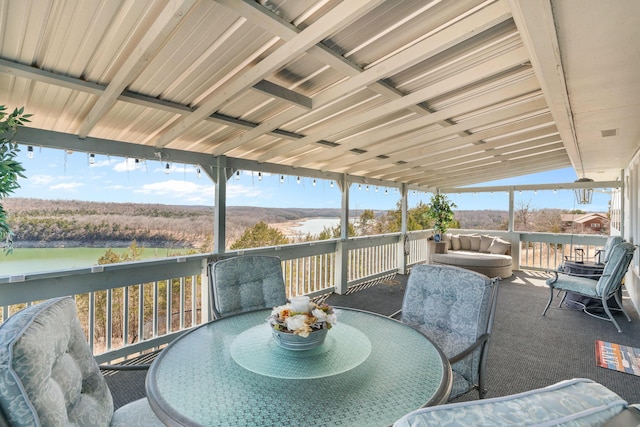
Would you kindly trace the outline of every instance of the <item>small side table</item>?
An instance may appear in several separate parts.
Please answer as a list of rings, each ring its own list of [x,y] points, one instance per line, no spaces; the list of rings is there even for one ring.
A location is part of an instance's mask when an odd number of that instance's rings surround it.
[[[435,254],[443,254],[448,252],[447,247],[447,242],[436,242],[432,240],[427,240],[427,259],[426,263],[431,265],[432,261],[432,256],[435,252]]]

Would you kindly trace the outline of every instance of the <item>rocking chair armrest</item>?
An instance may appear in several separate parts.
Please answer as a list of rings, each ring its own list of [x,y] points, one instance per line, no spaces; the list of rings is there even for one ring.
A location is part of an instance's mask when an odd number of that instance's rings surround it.
[[[461,352],[449,358],[450,365],[456,363],[462,360],[468,356],[476,349],[487,342],[490,338],[490,334],[483,334],[471,345]]]
[[[555,276],[553,281],[548,284],[553,284],[557,282],[559,278],[559,272],[557,270],[553,270],[555,271],[552,271]]]

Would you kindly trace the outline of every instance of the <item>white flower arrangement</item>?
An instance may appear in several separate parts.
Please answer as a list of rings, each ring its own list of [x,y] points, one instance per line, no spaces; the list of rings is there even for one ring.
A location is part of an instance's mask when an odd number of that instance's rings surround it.
[[[301,296],[292,298],[290,303],[274,308],[270,316],[267,320],[274,330],[291,333],[307,338],[311,332],[323,329],[330,329],[337,321],[337,316],[332,307],[326,304],[317,304],[310,301],[309,297],[305,296]]]

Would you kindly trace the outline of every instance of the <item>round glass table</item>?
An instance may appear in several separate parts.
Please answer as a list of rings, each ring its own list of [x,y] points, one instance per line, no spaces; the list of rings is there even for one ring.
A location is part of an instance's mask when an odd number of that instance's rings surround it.
[[[336,307],[339,322],[330,330],[324,343],[316,349],[301,351],[286,350],[275,344],[266,320],[272,310],[264,310],[236,315],[209,322],[179,337],[163,350],[151,367],[147,377],[147,398],[156,415],[167,425],[190,426],[279,426],[284,425],[387,426],[414,409],[446,402],[451,388],[451,370],[446,356],[424,335],[401,322],[369,312]]]

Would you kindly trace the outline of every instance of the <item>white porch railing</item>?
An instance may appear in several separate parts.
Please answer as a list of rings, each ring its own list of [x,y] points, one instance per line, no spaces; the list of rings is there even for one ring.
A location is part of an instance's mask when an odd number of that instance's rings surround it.
[[[75,296],[79,311],[79,316],[98,362],[108,362],[164,345],[184,330],[207,321],[209,317],[207,263],[218,255],[204,254],[147,261],[106,265],[25,275],[0,277],[0,320],[6,319],[9,315],[28,304],[54,297],[69,295]],[[315,296],[334,291],[339,288],[337,281],[346,276],[348,287],[398,272],[403,273],[412,265],[427,260],[427,240],[433,233],[429,230],[409,233],[405,240],[400,233],[353,238],[345,242],[331,240],[245,250],[225,253],[222,257],[255,254],[278,256],[282,261],[288,297],[304,294]],[[577,246],[585,250],[585,257],[592,257],[597,249],[603,247],[607,237],[540,233],[516,233],[470,230],[451,230],[455,233],[482,233],[500,236],[512,242],[515,269],[529,269],[548,270],[557,268],[565,255],[573,254]],[[347,275],[340,275],[345,267]]]

